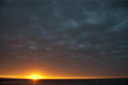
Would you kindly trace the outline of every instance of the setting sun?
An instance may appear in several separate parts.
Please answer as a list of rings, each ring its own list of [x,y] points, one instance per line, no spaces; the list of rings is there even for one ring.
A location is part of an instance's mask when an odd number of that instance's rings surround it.
[[[37,77],[34,77],[34,79],[37,79]]]
[[[33,74],[27,77],[30,79],[35,79],[33,80],[39,79],[43,79],[44,77],[38,74]]]

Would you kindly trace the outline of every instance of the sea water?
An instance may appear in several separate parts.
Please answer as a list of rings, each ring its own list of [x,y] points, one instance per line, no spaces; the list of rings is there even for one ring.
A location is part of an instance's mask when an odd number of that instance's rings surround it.
[[[22,79],[0,79],[0,85],[128,85],[128,79],[124,78],[126,79],[81,79],[83,80],[79,79],[71,80],[72,79],[66,80],[44,80],[46,79],[42,80],[36,80]]]

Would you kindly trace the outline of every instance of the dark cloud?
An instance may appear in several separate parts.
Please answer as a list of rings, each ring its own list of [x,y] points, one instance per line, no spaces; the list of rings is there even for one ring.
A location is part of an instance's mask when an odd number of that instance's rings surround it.
[[[128,60],[128,38],[127,40],[128,34],[128,15],[127,8],[128,10],[127,2],[123,1],[116,2],[116,1],[75,1],[20,1],[7,1],[1,2],[0,9],[0,24],[1,22],[0,29],[0,45],[1,65],[3,70],[11,64],[13,69],[17,64],[21,67],[23,63],[33,65],[33,63],[39,66],[45,66],[54,67],[58,70],[60,70],[59,68],[63,66],[63,71],[67,72],[67,70],[72,70],[76,69],[76,73],[81,71],[80,76],[86,74],[85,71],[90,75],[89,71],[93,73],[91,74],[98,75],[101,71],[101,75],[128,76],[127,72]],[[93,70],[97,70],[94,73]],[[104,75],[102,71],[106,73]]]

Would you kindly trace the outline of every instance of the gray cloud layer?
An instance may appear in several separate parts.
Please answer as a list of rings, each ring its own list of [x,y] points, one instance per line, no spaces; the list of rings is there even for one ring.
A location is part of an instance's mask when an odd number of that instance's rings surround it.
[[[116,70],[120,70],[116,73],[124,72],[125,73],[121,75],[128,75],[126,72],[128,71],[127,67],[128,65],[128,25],[128,3],[124,1],[115,2],[113,1],[108,1],[103,2],[97,1],[71,1],[73,2],[66,1],[60,2],[62,1],[49,1],[35,2],[37,1],[30,2],[24,1],[26,2],[2,1],[0,7],[0,24],[1,22],[0,29],[0,43],[1,64],[2,66],[5,60],[13,59],[12,61],[10,60],[10,63],[16,65],[11,62],[15,60],[19,61],[22,60],[30,62],[31,60],[37,62],[41,65],[51,65],[56,68],[62,66],[70,64],[69,67],[74,68],[78,68],[84,71],[88,69],[95,69],[97,68],[105,71],[105,68],[112,69],[108,71],[113,72]],[[8,64],[9,62],[4,63]]]

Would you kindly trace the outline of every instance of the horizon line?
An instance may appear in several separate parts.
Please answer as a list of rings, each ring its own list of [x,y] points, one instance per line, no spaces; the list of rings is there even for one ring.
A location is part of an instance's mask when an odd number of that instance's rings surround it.
[[[37,80],[45,79],[43,80],[48,79],[46,80],[50,79],[48,80],[52,79],[54,80],[55,79],[117,79],[124,78],[128,78],[128,76],[124,76],[120,77],[47,77],[36,79]],[[0,75],[0,79],[31,79],[33,78],[21,77],[1,77]]]

